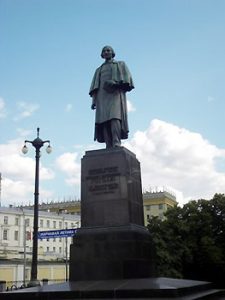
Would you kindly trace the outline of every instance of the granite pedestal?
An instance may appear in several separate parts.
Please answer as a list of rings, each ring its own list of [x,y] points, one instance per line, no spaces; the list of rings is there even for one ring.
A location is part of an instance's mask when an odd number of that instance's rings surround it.
[[[118,226],[131,224],[144,225],[143,210],[140,164],[135,155],[127,149],[123,147],[119,147],[111,150],[106,149],[91,151],[87,151],[81,162],[81,227],[94,227],[99,226],[103,227],[110,226]]]
[[[73,240],[70,251],[70,280],[96,280],[113,279],[136,278],[142,278],[155,276],[154,251],[151,237],[148,231],[144,226],[142,190],[141,185],[140,164],[133,153],[122,147],[109,150],[104,150],[88,151],[82,159],[81,174],[81,221],[82,227],[77,232]]]

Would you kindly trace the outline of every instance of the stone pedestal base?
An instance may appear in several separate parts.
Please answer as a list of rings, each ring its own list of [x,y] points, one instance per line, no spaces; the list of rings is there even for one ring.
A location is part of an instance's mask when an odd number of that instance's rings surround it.
[[[93,151],[87,151],[82,159],[81,170],[81,223],[82,227],[77,232],[73,240],[70,251],[70,281],[85,280],[100,280],[134,278],[143,278],[155,276],[153,252],[153,247],[150,234],[144,226],[140,164],[134,153],[123,147],[97,150]]]
[[[122,300],[126,299],[135,300],[151,299],[160,300],[164,299],[169,300],[175,299],[179,300],[208,299],[224,299],[225,295],[225,291],[213,289],[212,284],[206,282],[167,278],[147,278],[143,279],[110,280],[96,281],[79,281],[48,285],[32,288],[28,288],[11,292],[1,292],[1,300],[28,300],[32,299],[39,300],[74,299],[78,300],[93,299],[97,300],[102,299]]]
[[[136,225],[126,225],[128,226],[89,228],[81,228],[77,232],[70,250],[70,281],[85,280],[98,280],[134,278],[142,278],[155,276],[154,254],[153,247],[150,235],[148,231],[145,227]]]

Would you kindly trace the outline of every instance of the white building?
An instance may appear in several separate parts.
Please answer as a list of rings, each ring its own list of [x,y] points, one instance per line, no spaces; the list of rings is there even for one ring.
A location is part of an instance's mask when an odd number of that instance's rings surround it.
[[[10,208],[0,207],[0,280],[11,280],[9,281],[19,280],[28,279],[30,272],[30,262],[32,258],[32,246],[33,224],[33,210],[21,208],[9,207]],[[69,248],[72,240],[72,236],[67,238],[54,238],[38,240],[38,259],[40,266],[44,264],[45,268],[49,262],[61,262],[69,260]],[[39,231],[44,231],[76,228],[80,227],[80,216],[68,214],[59,214],[51,212],[39,211]],[[10,276],[6,276],[6,265],[9,266],[10,262],[14,262],[18,261],[20,267],[16,266],[17,271],[9,271]],[[17,272],[21,273],[24,268],[24,274],[22,278]]]

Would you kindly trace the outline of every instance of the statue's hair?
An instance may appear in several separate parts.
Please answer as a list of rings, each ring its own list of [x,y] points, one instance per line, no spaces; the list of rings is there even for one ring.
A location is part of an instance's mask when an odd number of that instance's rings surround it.
[[[112,55],[113,59],[115,56],[115,52],[111,46],[110,46],[107,45],[103,47],[101,53],[101,57],[104,58],[103,56],[103,52],[105,48],[110,48],[112,51]]]

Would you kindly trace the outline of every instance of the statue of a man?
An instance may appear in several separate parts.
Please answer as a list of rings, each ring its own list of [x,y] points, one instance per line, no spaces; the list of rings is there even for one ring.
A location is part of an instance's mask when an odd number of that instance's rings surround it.
[[[127,139],[129,130],[128,128],[127,111],[126,92],[131,91],[134,87],[131,75],[126,65],[123,61],[114,61],[115,53],[111,46],[106,46],[102,49],[101,56],[105,61],[95,72],[91,85],[89,94],[92,98],[92,102],[91,109],[96,109],[95,124],[95,132],[94,139],[101,143],[106,142],[106,148],[120,147],[121,143],[121,139]]]

